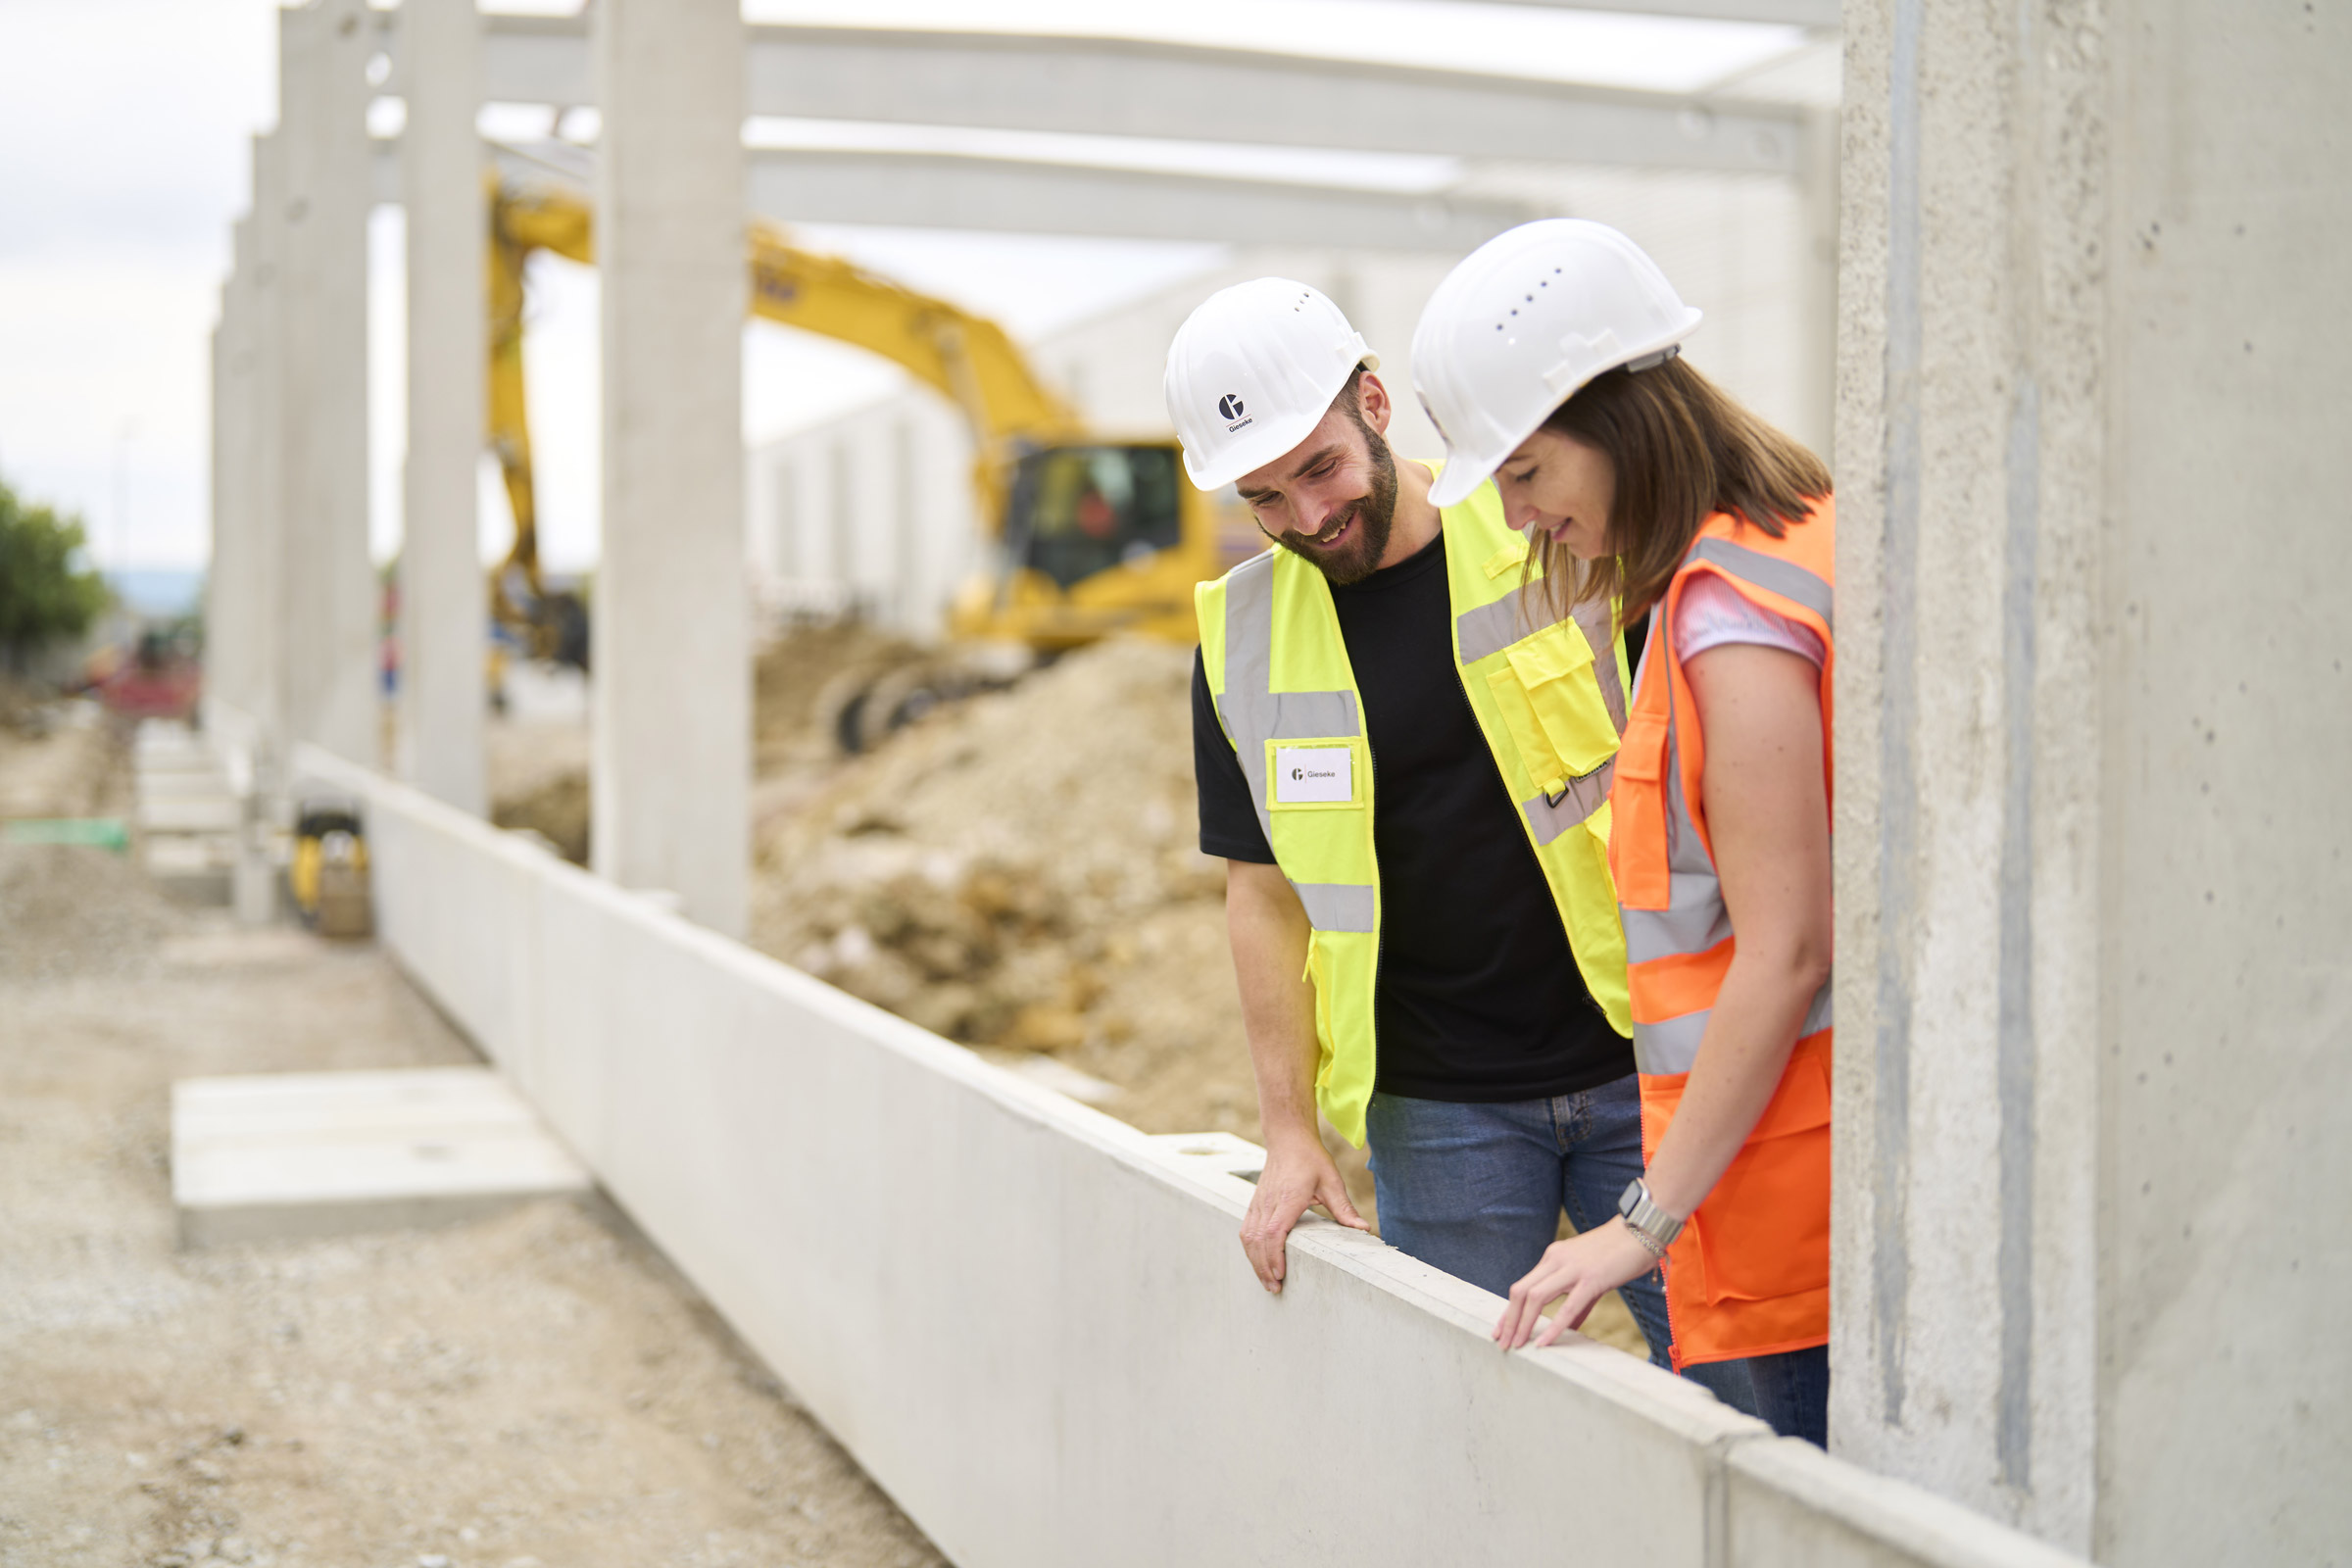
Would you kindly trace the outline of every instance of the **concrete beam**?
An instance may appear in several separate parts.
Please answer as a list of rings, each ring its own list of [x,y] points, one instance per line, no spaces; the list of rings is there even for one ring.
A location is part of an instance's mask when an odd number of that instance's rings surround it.
[[[882,151],[752,149],[746,153],[745,211],[779,223],[815,222],[1461,254],[1501,230],[1542,214],[1506,200],[1113,169],[1101,166]],[[593,152],[560,142],[543,155],[528,146],[500,156],[501,164],[522,177],[576,177],[584,187],[593,180]],[[378,140],[373,197],[383,204],[402,200],[400,142]]]
[[[1626,13],[1672,18],[1786,24],[1817,28],[1833,28],[1840,25],[1841,0],[1606,0],[1605,4],[1597,0],[1489,0],[1493,2],[1552,9]]]
[[[1795,173],[1802,156],[1798,114],[1788,106],[1535,80],[1522,77],[1307,58],[1266,52],[1103,38],[764,24],[748,27],[747,115],[1364,150],[1647,168]],[[485,17],[484,96],[489,101],[576,106],[597,103],[584,24],[576,18],[494,14]],[[398,67],[387,90],[401,91]]]
[[[602,323],[603,540],[593,612],[592,856],[597,871],[625,887],[678,894],[690,918],[731,936],[744,928],[749,861],[749,599],[743,576],[741,343],[748,289],[743,231],[742,28],[737,0],[603,0],[594,12],[604,113],[596,187]]]
[[[274,270],[281,386],[276,410],[283,475],[279,669],[287,739],[315,741],[357,760],[373,760],[379,750],[376,654],[377,595],[368,554],[367,272],[368,165],[367,63],[375,39],[366,0],[322,0],[315,5],[280,12],[281,108],[276,152],[282,168],[282,201],[264,219],[281,231],[283,256]]]
[[[408,411],[401,573],[400,772],[424,790],[459,808],[481,814],[487,808],[484,721],[485,584],[477,547],[477,472],[483,451],[486,326],[483,256],[487,223],[480,188],[484,155],[474,122],[479,97],[479,21],[473,0],[405,0],[409,46],[419,67],[409,77],[402,165],[407,252]]]
[[[1383,250],[1429,250],[1459,254],[1537,213],[1516,203],[986,158],[877,152],[755,151],[751,156],[746,199],[751,212],[785,222],[807,221]]]

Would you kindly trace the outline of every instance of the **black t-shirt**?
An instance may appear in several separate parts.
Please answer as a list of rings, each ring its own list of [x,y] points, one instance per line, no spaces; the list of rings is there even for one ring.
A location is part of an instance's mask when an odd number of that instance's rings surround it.
[[[1364,711],[1376,795],[1374,832],[1383,899],[1376,1006],[1378,1090],[1406,1097],[1460,1103],[1533,1100],[1591,1088],[1634,1071],[1630,1044],[1615,1032],[1584,985],[1549,888],[1478,723],[1454,662],[1443,538],[1410,558],[1332,594]],[[1220,724],[1197,655],[1192,701],[1201,851],[1213,857],[1264,863],[1275,861],[1252,803],[1252,787]]]

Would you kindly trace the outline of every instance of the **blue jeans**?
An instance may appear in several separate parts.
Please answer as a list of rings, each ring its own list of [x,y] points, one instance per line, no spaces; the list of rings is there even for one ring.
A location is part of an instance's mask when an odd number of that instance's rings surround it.
[[[1744,1370],[1755,1397],[1752,1413],[1767,1422],[1779,1436],[1800,1438],[1826,1449],[1830,1366],[1828,1347],[1824,1346],[1720,1363],[1723,1368]],[[1708,1369],[1694,1366],[1693,1373]]]
[[[1580,1233],[1614,1217],[1621,1192],[1643,1171],[1638,1078],[1632,1074],[1586,1091],[1533,1101],[1462,1104],[1374,1093],[1367,1109],[1367,1131],[1382,1238],[1405,1253],[1499,1296],[1534,1267],[1555,1237],[1561,1210]],[[1666,1367],[1671,1337],[1660,1276],[1654,1270],[1619,1291],[1650,1347],[1652,1364]],[[1744,1414],[1758,1413],[1745,1361],[1692,1367],[1685,1374]]]

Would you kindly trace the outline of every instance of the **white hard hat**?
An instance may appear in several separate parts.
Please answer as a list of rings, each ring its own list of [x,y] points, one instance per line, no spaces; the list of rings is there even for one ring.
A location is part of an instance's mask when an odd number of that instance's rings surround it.
[[[1182,443],[1187,472],[1200,489],[1213,490],[1280,458],[1306,438],[1358,366],[1376,368],[1379,361],[1331,299],[1307,284],[1267,276],[1223,289],[1201,304],[1187,319],[1171,342],[1163,386],[1168,413]]]
[[[1598,221],[1559,219],[1525,223],[1492,239],[1460,263],[1436,289],[1422,315],[1412,342],[1412,375],[1421,404],[1446,445],[1447,461],[1430,495],[1433,503],[1448,507],[1464,499],[1566,400],[1600,373],[1625,365],[1643,368],[1668,359],[1701,319],[1700,311],[1687,307],[1650,258],[1623,233]]]

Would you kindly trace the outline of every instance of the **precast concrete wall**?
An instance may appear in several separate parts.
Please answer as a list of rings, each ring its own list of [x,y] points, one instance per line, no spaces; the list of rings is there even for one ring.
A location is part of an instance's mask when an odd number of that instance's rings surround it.
[[[2352,1199],[2352,818],[2340,804],[2352,757],[2340,585],[2352,568],[2352,372],[2340,256],[2352,224],[2352,18],[2339,8],[2172,0],[2118,9],[2072,1],[1848,0],[1838,549],[1838,1086],[1832,1446],[2121,1568],[2343,1563],[2352,1516],[2352,1353],[2336,1316],[2352,1288],[2352,1255],[2331,1229]]]
[[[1250,1188],[1175,1138],[1153,1138],[984,1064],[970,1054],[384,777],[307,747],[294,760],[297,788],[327,788],[365,803],[381,938],[411,974],[540,1109],[610,1192],[944,1551],[966,1568],[1058,1564],[1641,1562],[1649,1567],[2050,1564],[2075,1561],[1904,1485],[1872,1477],[1725,1409],[1698,1388],[1592,1342],[1504,1357],[1486,1337],[1500,1301],[1360,1235],[1312,1218],[1294,1236],[1289,1290],[1272,1298],[1254,1287],[1234,1239]]]

